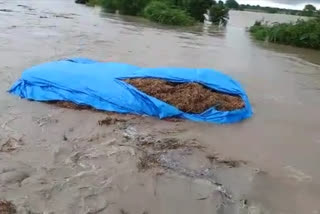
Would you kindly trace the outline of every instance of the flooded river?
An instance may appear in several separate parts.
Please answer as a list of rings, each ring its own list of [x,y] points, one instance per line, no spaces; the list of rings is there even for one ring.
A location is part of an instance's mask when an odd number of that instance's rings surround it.
[[[320,158],[320,51],[311,50],[253,41],[245,29],[256,21],[263,19],[272,22],[293,21],[299,17],[282,15],[231,11],[229,25],[224,29],[203,25],[187,28],[176,28],[159,25],[140,18],[101,13],[100,9],[74,4],[72,0],[0,0],[0,164],[0,199],[13,200],[20,213],[114,213],[151,214],[192,213],[309,214],[320,214],[320,170],[318,165]],[[252,119],[233,125],[217,125],[179,121],[161,121],[151,118],[131,116],[123,116],[127,122],[104,127],[98,126],[97,121],[105,117],[104,113],[66,109],[46,104],[26,101],[10,95],[5,92],[27,67],[47,61],[76,56],[92,58],[97,60],[122,62],[151,67],[159,66],[202,67],[214,68],[232,76],[243,84],[251,100],[255,113]],[[205,147],[205,151],[196,149],[191,155],[181,155],[181,150],[173,151],[165,157],[171,161],[161,163],[162,168],[139,172],[135,164],[139,159],[139,150],[132,146],[142,135],[162,139],[169,137],[183,142],[193,140]],[[230,167],[227,161],[216,161],[216,165],[212,165],[205,159],[214,154],[226,159],[241,160],[241,167]],[[167,164],[178,156],[184,164]]]

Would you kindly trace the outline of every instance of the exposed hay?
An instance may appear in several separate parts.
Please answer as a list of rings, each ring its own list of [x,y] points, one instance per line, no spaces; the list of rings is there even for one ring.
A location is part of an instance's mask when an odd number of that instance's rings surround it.
[[[71,109],[80,110],[93,110],[93,108],[89,106],[85,105],[79,105],[71,102],[63,101],[51,101],[47,103],[53,104],[59,107]]]
[[[165,81],[160,79],[142,78],[136,78],[134,79],[126,79],[125,81],[147,94],[163,101],[177,107],[179,109],[184,112],[190,113],[194,113],[199,114],[212,107],[214,107],[220,111],[230,111],[243,108],[245,107],[243,100],[238,96],[221,93],[210,89],[200,84],[196,83],[173,83]],[[59,101],[52,101],[48,103],[54,104],[60,107],[71,109],[80,110],[97,110],[87,105],[81,105],[75,104],[71,102]]]
[[[199,114],[212,107],[214,107],[220,111],[229,111],[243,108],[245,105],[242,99],[238,96],[220,93],[207,88],[201,84],[195,83],[184,83],[180,84],[168,82],[160,79],[142,78],[137,78],[133,79],[126,79],[125,81],[130,84],[149,95],[157,98],[176,107],[184,112],[191,113],[195,113]]]

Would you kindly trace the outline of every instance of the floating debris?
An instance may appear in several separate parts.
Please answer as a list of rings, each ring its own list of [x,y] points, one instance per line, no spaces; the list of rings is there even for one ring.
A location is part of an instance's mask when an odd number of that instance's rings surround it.
[[[63,141],[68,141],[68,139],[65,133],[63,136]]]
[[[176,138],[168,138],[156,139],[152,136],[147,136],[145,137],[141,136],[137,138],[137,146],[144,147],[148,147],[154,150],[158,151],[173,150],[181,148],[195,148],[199,149],[204,148],[198,142],[194,140],[188,141],[182,141]]]
[[[120,209],[120,214],[128,214],[130,213],[124,210],[125,209]]]
[[[137,163],[137,167],[139,171],[143,171],[142,172],[152,168],[159,167],[161,166],[160,158],[160,154],[150,154],[144,153],[139,159]]]
[[[0,9],[0,12],[15,12],[13,10],[7,9]]]
[[[221,164],[230,168],[237,168],[244,164],[247,164],[247,162],[242,160],[222,159],[224,158],[218,157],[219,156],[215,154],[211,155],[213,154],[206,156],[209,161],[213,164],[213,163],[217,164]]]
[[[42,127],[49,124],[55,124],[59,122],[57,119],[52,118],[52,115],[49,114],[45,116],[40,118],[33,118],[37,121],[35,122],[40,126],[38,127]]]
[[[0,214],[15,214],[17,213],[15,205],[12,202],[4,200],[0,200]]]
[[[22,139],[17,140],[17,139],[10,137],[5,143],[0,146],[0,152],[12,152],[16,150],[20,147],[20,144],[22,144]],[[1,211],[0,213],[1,214]]]
[[[59,18],[69,19],[73,19],[74,18],[67,15],[61,14],[55,14],[54,17]]]
[[[36,10],[26,5],[20,5],[20,4],[16,6],[21,7],[23,7],[21,8],[27,9],[31,11]]]
[[[101,126],[105,126],[104,125],[108,126],[109,125],[113,125],[119,123],[127,122],[127,120],[123,119],[116,118],[110,117],[109,116],[105,118],[105,119],[97,121],[99,122],[97,123]]]

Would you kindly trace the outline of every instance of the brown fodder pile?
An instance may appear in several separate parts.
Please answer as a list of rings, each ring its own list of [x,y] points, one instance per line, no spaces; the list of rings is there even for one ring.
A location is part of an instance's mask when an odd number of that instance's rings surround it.
[[[0,200],[0,214],[15,214],[17,213],[16,208],[14,204],[12,204],[12,202],[4,200]]]
[[[220,111],[230,111],[243,108],[245,105],[242,99],[238,96],[220,93],[212,90],[200,84],[196,83],[173,83],[165,81],[160,79],[144,78],[136,78],[134,79],[126,79],[125,81],[140,90],[147,94],[163,101],[176,107],[184,112],[190,113],[194,113],[199,114],[212,107],[214,107]]]

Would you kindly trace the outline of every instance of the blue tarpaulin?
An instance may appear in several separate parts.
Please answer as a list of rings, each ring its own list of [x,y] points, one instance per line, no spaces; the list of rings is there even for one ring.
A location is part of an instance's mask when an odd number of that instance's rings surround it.
[[[219,72],[209,69],[175,68],[142,68],[131,65],[119,63],[104,63],[82,58],[69,59],[51,62],[35,66],[24,71],[21,78],[13,84],[9,92],[24,98],[37,101],[67,101],[82,105],[87,105],[100,110],[122,113],[129,113],[154,116],[159,118],[174,117],[183,118],[195,121],[199,121],[215,123],[232,123],[237,122],[252,116],[252,109],[247,96],[244,90],[239,83],[228,76]],[[218,111],[213,107],[200,114],[194,114],[186,113],[167,103],[144,93],[123,80],[129,78],[159,78],[171,82],[182,83],[195,82],[206,86],[217,91],[239,96],[244,100],[245,104],[244,108],[232,111]]]

